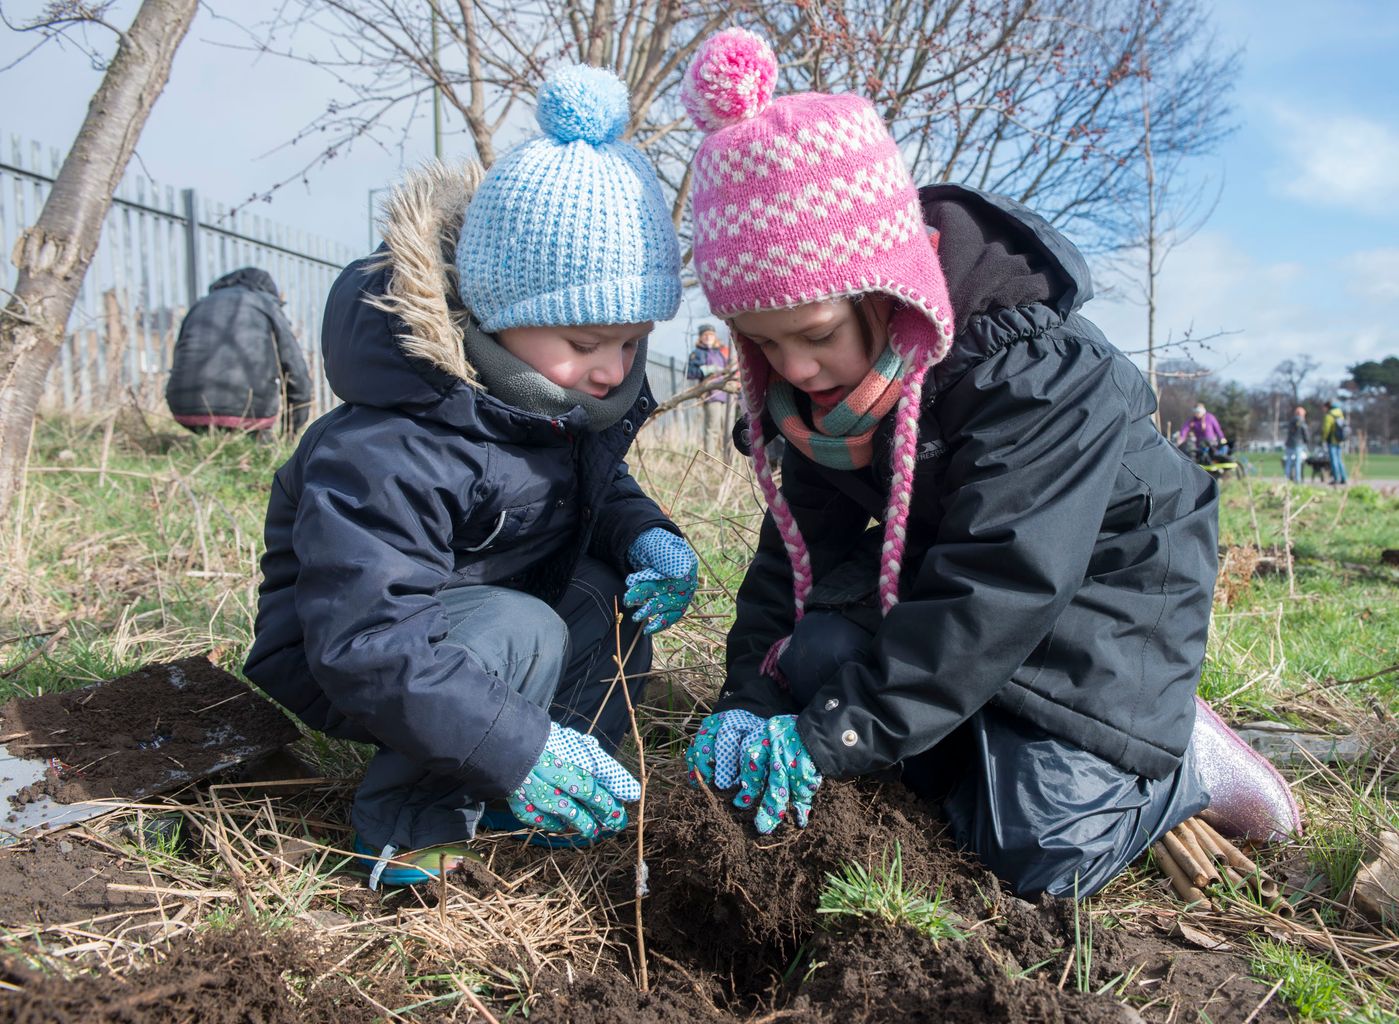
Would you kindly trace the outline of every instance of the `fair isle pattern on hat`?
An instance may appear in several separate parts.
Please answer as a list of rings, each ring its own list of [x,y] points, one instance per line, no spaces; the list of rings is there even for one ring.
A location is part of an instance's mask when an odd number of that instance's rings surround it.
[[[849,96],[854,101],[831,118],[826,110],[817,114],[828,118],[803,125],[795,131],[792,139],[782,136],[756,137],[735,148],[707,153],[702,150],[695,160],[695,181],[696,187],[708,189],[736,184],[747,184],[791,171],[800,165],[816,168],[831,159],[838,159],[889,139],[886,126],[871,106]],[[820,94],[806,94],[806,98],[834,99]],[[801,97],[788,97],[783,100],[788,103]]]
[[[879,575],[880,605],[885,615],[897,604],[916,460],[918,422],[926,374],[951,348],[954,321],[943,273],[924,223],[918,195],[892,137],[871,104],[857,96],[808,93],[772,98],[777,60],[761,37],[735,28],[706,39],[686,73],[682,99],[697,124],[708,133],[695,158],[693,209],[695,268],[713,313],[723,316],[882,293],[900,300],[889,326],[889,343],[906,361],[897,404]],[[813,582],[810,556],[789,505],[774,482],[761,430],[769,377],[768,361],[750,341],[735,334],[755,472],[792,566],[795,618],[802,619]],[[762,670],[773,676],[785,639],[770,650]]]
[[[476,191],[466,211],[456,251],[461,298],[489,334],[511,327],[638,323],[671,319],[678,308],[681,292],[679,248],[668,206],[653,168],[634,146],[619,140],[631,114],[626,87],[611,71],[575,64],[551,74],[539,92],[536,118],[544,134],[523,142],[501,155]]]

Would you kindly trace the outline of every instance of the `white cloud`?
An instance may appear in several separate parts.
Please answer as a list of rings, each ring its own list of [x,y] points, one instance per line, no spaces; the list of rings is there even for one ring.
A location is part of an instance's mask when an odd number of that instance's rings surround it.
[[[1308,354],[1322,363],[1317,376],[1339,381],[1349,365],[1396,350],[1396,331],[1393,325],[1393,279],[1388,297],[1381,292],[1383,268],[1374,253],[1384,253],[1383,260],[1399,260],[1399,250],[1356,252],[1342,262],[1344,266],[1367,266],[1374,277],[1348,276],[1364,292],[1345,304],[1325,301],[1336,292],[1329,279],[1342,267],[1320,268],[1290,262],[1260,263],[1222,232],[1201,232],[1172,253],[1158,281],[1157,345],[1190,331],[1197,338],[1220,332],[1235,332],[1208,342],[1208,349],[1167,349],[1157,358],[1168,358],[1188,351],[1196,361],[1218,372],[1223,379],[1235,379],[1248,384],[1261,383],[1281,361]],[[1128,351],[1145,348],[1145,312],[1142,304],[1128,300],[1134,289],[1122,288],[1090,303],[1084,311],[1118,348]],[[1145,365],[1145,356],[1132,357],[1140,365]]]
[[[1399,301],[1399,248],[1379,248],[1354,253],[1344,259],[1341,264],[1346,280],[1346,288],[1349,294],[1372,302],[1393,304]]]
[[[1399,129],[1392,123],[1354,114],[1345,115],[1278,106],[1271,112],[1280,131],[1279,143],[1289,159],[1274,181],[1284,195],[1314,204],[1336,206],[1390,216],[1399,215]]]

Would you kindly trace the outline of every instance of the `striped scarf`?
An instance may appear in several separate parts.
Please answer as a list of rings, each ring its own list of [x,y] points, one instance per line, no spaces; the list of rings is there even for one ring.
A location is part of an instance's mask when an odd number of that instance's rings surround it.
[[[796,406],[793,386],[775,373],[769,383],[766,399],[767,408],[781,433],[804,454],[819,464],[838,470],[855,470],[869,465],[873,456],[873,436],[878,423],[896,405],[900,392],[899,383],[906,369],[904,359],[889,344],[862,381],[837,404],[823,407],[812,403],[813,429],[807,426]]]

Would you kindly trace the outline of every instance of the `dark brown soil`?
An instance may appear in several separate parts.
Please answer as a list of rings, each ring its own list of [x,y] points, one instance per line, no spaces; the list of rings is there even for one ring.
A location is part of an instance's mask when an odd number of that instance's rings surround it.
[[[1129,1004],[1146,1005],[1149,1020],[1241,1022],[1264,1000],[1269,987],[1248,977],[1247,961],[1230,952],[1202,952],[1139,922],[1109,928],[1063,901],[1026,902],[1003,892],[994,876],[953,849],[931,810],[897,784],[827,783],[821,788],[808,830],[781,829],[774,837],[759,837],[746,814],[731,809],[721,796],[680,788],[658,794],[647,816],[646,859],[650,867],[650,894],[644,907],[653,992],[643,996],[631,981],[631,967],[591,975],[539,979],[531,1022],[667,1024],[672,1021],[775,1021],[823,1024],[852,1021],[1069,1022],[1100,1024],[1141,1019],[1114,997],[1079,993],[1071,962],[1078,928],[1080,949],[1092,949],[1086,987],[1092,991],[1120,989]],[[902,849],[905,884],[940,890],[943,903],[970,938],[936,943],[908,929],[815,914],[826,876],[850,861],[878,866],[897,841]],[[1287,1012],[1274,1001],[1254,1021],[1287,1021]]]
[[[135,863],[83,842],[49,836],[42,842],[24,848],[0,850],[0,926],[9,931],[38,923],[50,926],[76,922],[125,911],[137,911],[155,904],[151,894],[109,889],[109,883],[150,885],[150,876]]]
[[[10,752],[49,761],[50,766],[43,779],[10,799],[18,807],[46,795],[60,804],[111,797],[135,799],[168,789],[254,755],[270,752],[298,738],[298,730],[284,714],[231,675],[200,656],[165,664],[151,664],[123,677],[87,687],[9,702],[0,712],[0,726]]]
[[[353,1024],[384,1019],[337,973],[323,977],[333,964],[318,952],[311,937],[283,931],[268,933],[242,926],[235,930],[211,929],[193,938],[178,939],[165,960],[123,976],[84,974],[70,980],[36,972],[14,958],[0,960],[0,978],[19,989],[0,995],[0,1020],[22,1024],[65,1024],[81,1022],[121,1022],[125,1024],[165,1024],[196,1021],[202,1024]],[[415,1001],[398,978],[389,983],[397,992],[375,992],[376,998],[390,1000],[386,1005],[403,1006]]]

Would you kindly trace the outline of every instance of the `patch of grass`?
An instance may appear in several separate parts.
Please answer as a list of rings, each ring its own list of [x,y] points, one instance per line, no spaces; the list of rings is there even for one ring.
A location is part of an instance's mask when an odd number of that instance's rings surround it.
[[[908,926],[935,941],[965,939],[966,935],[957,925],[957,917],[941,908],[941,890],[931,894],[911,888],[905,883],[901,845],[896,842],[891,857],[886,855],[878,869],[856,863],[847,864],[837,873],[827,875],[827,882],[820,896],[817,913],[877,920],[889,926]]]
[[[1327,822],[1321,824],[1311,831],[1308,853],[1309,864],[1326,878],[1332,897],[1339,900],[1348,892],[1363,861],[1365,850],[1364,836],[1355,829],[1344,824]]]
[[[1357,992],[1343,971],[1331,962],[1294,945],[1270,939],[1253,938],[1251,968],[1255,974],[1271,983],[1280,982],[1279,995],[1290,1004],[1308,1021],[1340,1022],[1344,1024],[1378,1024],[1397,1020],[1391,1012],[1372,1003],[1373,993]]]
[[[1293,697],[1311,697],[1324,690],[1328,697],[1344,698],[1360,704],[1376,701],[1388,715],[1399,714],[1399,671],[1349,684],[1399,663],[1399,569],[1381,564],[1380,551],[1399,543],[1399,500],[1362,487],[1347,490],[1299,489],[1254,484],[1251,490],[1233,481],[1223,488],[1220,518],[1221,545],[1262,544],[1265,549],[1291,544],[1296,553],[1292,582],[1284,573],[1255,577],[1229,607],[1216,607],[1200,690],[1205,699],[1236,706],[1236,716],[1288,720]]]

